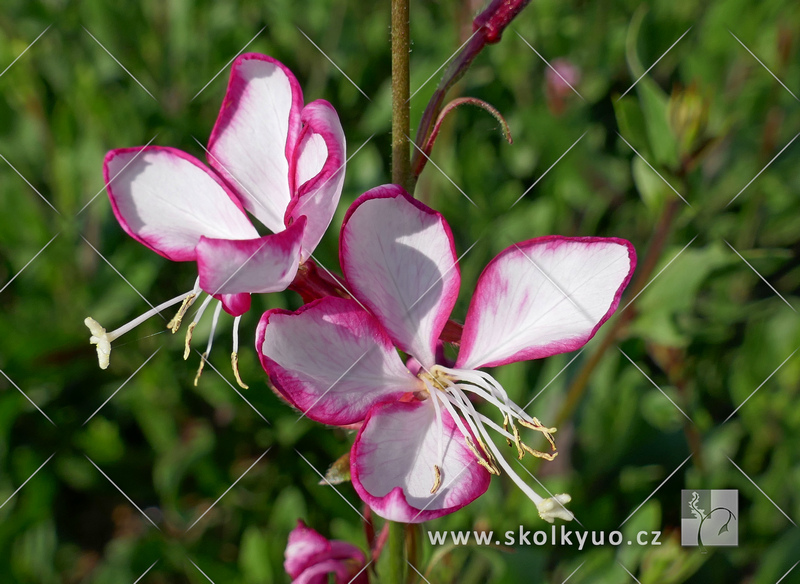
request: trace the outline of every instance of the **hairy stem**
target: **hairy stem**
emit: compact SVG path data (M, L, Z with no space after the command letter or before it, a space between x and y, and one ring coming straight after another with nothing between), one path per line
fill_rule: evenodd
M392 84L392 181L412 193L413 187L411 172L410 147L408 139L410 132L410 99L409 66L410 37L409 28L409 5L408 0L392 0L391 9Z

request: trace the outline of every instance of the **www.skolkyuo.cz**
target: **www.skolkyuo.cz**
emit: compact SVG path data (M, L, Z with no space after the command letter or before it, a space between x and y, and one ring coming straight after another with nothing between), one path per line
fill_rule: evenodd
M456 545L548 546L576 547L581 551L585 546L626 545L652 546L661 545L661 531L639 531L627 538L619 531L595 531L567 529L565 525L558 526L552 525L549 530L528 531L521 525L517 531L511 530L496 534L492 531L427 531L431 545L443 545L450 542Z

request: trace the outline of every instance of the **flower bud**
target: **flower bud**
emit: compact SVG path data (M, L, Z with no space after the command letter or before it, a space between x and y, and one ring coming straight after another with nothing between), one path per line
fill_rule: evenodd
M677 88L673 91L668 103L668 118L671 129L677 141L681 156L689 155L693 152L704 135L708 119L708 111L709 107L708 100L701 95L694 83L686 88Z

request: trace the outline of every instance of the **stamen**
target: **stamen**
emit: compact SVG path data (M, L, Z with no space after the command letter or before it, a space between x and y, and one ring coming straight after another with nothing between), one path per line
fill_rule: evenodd
M190 352L190 345L194 329L202 317L207 307L213 298L214 296L208 295L201 305L188 327L185 339L184 360L188 359Z
M437 425L437 437L438 435L437 452L438 457L437 460L440 464L443 464L443 445L444 433L443 422L439 397L433 386L429 380L422 378L423 381L428 391L434 407Z
M483 457L487 460L488 464L487 468L492 474L499 475L501 474L497 466L497 462L489 449L481 438L481 434L486 434L485 429L482 425L482 417L476 412L467 398L461 393L450 393L447 397L451 400L454 405L467 413L464 417L472 432L482 449ZM467 438L471 441L471 436L464 436Z
M167 327L173 334L177 332L181 325L183 317L188 309L193 303L197 296L197 293L191 292L184 300L176 315L171 319L167 325Z
M469 436L465 436L465 442L469 448L476 458L476 461L482 466L491 474L499 476L500 474L499 469L492 465L484 459L483 455L480 453L472 440Z
M190 323L187 329L185 337L185 344L183 357L186 361L190 354L191 347L190 346L193 334L195 328L198 323L195 321Z
M208 356L208 352L204 352L201 356L201 360L193 383L194 387L197 387L200 378L203 371L204 365L206 360Z
M488 433L487 428L492 428L506 438L507 444L516 446L518 458L522 459L525 453L551 461L558 455L552 435L556 429L543 426L539 420L530 416L509 399L508 395L499 383L489 375L481 371L450 369L436 364L430 371L420 376L436 405L439 399L451 415L467 446L479 464L492 474L500 474L501 467L521 490L536 504L542 519L552 522L555 517L570 521L574 516L562 505L570 500L569 495L559 495L545 500L526 484L503 457ZM515 423L542 433L553 448L553 453L543 453L522 443L519 429ZM481 397L499 409L503 415L502 427L477 411L467 395L468 391ZM433 473L441 472L437 464ZM432 494L438 487L436 480ZM475 445L476 440L482 451Z
M176 315L168 322L167 327L174 335L181 326L182 319L188 309L194 302L201 290L199 284L199 276L195 282L193 289L186 295Z
M545 428L537 418L533 418L533 424L529 423L523 420L519 420L519 423L525 427L541 432L543 434L550 444L552 449L555 451L556 447L554 439L552 434L556 432L557 428Z
M205 352L201 356L201 361L194 381L194 385L196 388L204 367L205 362L211 350L219 317L222 309L222 304L220 301L216 307L212 318L212 322L207 345Z
M434 485L429 493L434 494L438 491L441 484L441 473L440 469L438 465L434 465L434 472L435 476L434 481Z
M249 386L243 382L240 376L238 365L238 355L236 352L232 352L231 357L231 362L233 370L234 375L238 385L243 389L249 389Z
M503 429L506 431L508 431L509 418L507 414L504 414ZM508 446L511 447L512 445L512 441L507 437L506 436L506 441Z
M239 386L243 389L249 389L249 386L243 382L240 376L238 365L238 349L239 341L238 334L239 324L241 320L241 315L234 318L233 331L233 350L231 356L231 362L235 378Z
M485 452L488 459L491 465L497 469L496 459L494 457L487 447L483 440L481 439L480 435L476 435L476 438L482 449L484 453ZM498 473L499 475L499 468Z
M550 461L554 460L558 454L557 450L552 453L544 453L540 451L531 448L525 444L521 443L522 448L527 452L538 458L541 458Z
M518 429L515 424L513 427L514 435L514 443L517 449L518 455L518 460L522 460L524 457L524 451L522 445L520 434Z
M465 442L470 450L476 458L478 463L485 468L492 474L499 475L499 470L494 467L485 460L485 455L480 452L475 445L470 433L463 424L463 420L466 420L473 430L474 425L469 416L462 419L455 410L449 399L444 399L442 403L448 411L465 440ZM452 397L449 393L446 396L450 398ZM475 430L475 434L479 433Z

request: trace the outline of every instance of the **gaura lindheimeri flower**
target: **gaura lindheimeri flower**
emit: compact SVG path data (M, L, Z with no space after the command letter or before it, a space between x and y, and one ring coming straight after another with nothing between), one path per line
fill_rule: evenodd
M357 547L347 542L327 539L314 530L306 526L302 520L298 520L297 527L290 533L285 553L284 568L291 578L293 584L326 584L330 581L328 575L333 574L335 584L369 584L368 574L364 569L366 563L365 554Z
M192 331L213 298L219 300L213 319L211 339L221 308L234 317L234 349L232 360L236 372L239 319L250 307L250 294L282 291L292 282L301 263L308 259L331 221L341 193L344 178L345 138L335 109L325 100L316 100L304 106L301 88L290 70L270 56L246 53L235 60L222 108L212 132L207 153L212 170L187 153L168 147L142 147L113 150L105 156L104 173L114 214L125 231L135 239L171 261L196 261L199 275L193 289L166 302L109 334L91 317L84 321L92 333L91 343L96 344L101 368L108 367L111 342L155 313L182 302L179 312L167 327L176 332L187 309L202 292L207 294L187 332L185 357L188 357ZM244 210L248 210L273 233L261 237Z
M361 424L351 452L351 480L360 497L384 518L404 522L422 522L453 512L479 497L488 487L490 476L504 470L537 506L541 517L551 522L556 517L569 520L573 515L563 507L569 495L543 499L517 475L488 434L491 429L505 438L521 458L526 453L550 459L554 456L553 432L513 403L499 383L481 368L553 355L581 348L613 313L636 265L632 244L616 238L550 236L532 239L509 247L492 260L480 276L464 324L458 357L452 368L436 357L439 339L458 295L460 276L451 230L441 215L408 196L400 186L388 185L364 193L347 212L341 233L339 259L354 299L327 297L306 305L294 313L278 309L265 312L258 326L256 345L262 363L276 388L310 419L333 425ZM520 428L541 432L553 446L553 453L537 452L524 443ZM495 420L476 410L468 394L476 395L500 411ZM406 367L396 349L414 358L415 367Z

